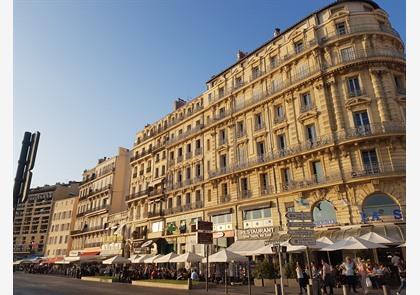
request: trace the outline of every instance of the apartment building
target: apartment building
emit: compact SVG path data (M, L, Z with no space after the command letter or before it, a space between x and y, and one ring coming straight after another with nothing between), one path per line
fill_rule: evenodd
M71 197L77 196L79 192L79 182L70 182L66 184L58 183L54 185L47 185L30 189L27 201L23 203L18 204L14 221L13 238L13 245L14 257L18 259L26 256L32 254L43 256L45 252L45 245L47 241L48 231L55 202Z
M63 257L69 254L71 247L70 231L74 226L75 219L77 206L78 202L78 194L76 195L71 195L64 199L56 201L53 206L52 215L46 245L45 256L50 257Z
M195 221L200 220L212 220L214 225L215 249L236 244L242 247L258 247L275 233L287 232L286 211L312 211L318 235L344 237L350 232L356 236L370 229L400 240L405 234L405 60L404 45L398 33L393 29L386 12L373 1L361 0L335 2L314 12L285 30L275 29L273 38L249 53L239 52L235 63L212 77L206 84L207 90L191 101L177 100L174 105L174 111L137 133L130 161L131 169L130 194L126 196L128 211L128 239L133 253L153 252L158 253L194 251L203 254L203 246L195 244Z
M126 210L126 205L124 196L127 195L130 176L129 162L130 156L130 150L120 147L117 155L112 157L99 159L97 165L89 170L85 170L83 174L83 180L80 186L79 200L76 213L76 219L71 234L72 243L71 245L72 253L100 253L102 250L102 246L109 223L109 215Z

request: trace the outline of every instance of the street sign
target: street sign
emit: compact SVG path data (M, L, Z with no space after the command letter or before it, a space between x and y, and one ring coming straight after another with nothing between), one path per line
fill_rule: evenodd
M213 233L209 232L196 232L196 243L199 244L213 244Z
M312 222L288 222L287 225L289 227L315 227L315 224Z
M197 228L198 231L211 231L209 232L213 231L213 222L203 221L198 221Z
M287 212L286 215L285 215L288 220L311 220L313 219L312 214L311 212Z
M309 237L300 238L294 237L289 240L289 242L290 244L296 246L312 246L316 245L316 241L315 238L307 238Z
M302 230L290 230L287 232L288 234L293 236L294 237L310 237L314 236L314 230L312 229L306 229Z

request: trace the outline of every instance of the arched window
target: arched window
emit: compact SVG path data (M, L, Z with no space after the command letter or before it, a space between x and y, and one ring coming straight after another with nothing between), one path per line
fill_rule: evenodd
M361 219L365 222L370 221L393 221L403 219L400 206L394 201L394 199L383 193L376 193L367 197L364 201L362 207Z
M332 203L326 200L324 200L319 202L314 206L313 211L313 217L314 223L318 226L328 225L337 223L336 210Z

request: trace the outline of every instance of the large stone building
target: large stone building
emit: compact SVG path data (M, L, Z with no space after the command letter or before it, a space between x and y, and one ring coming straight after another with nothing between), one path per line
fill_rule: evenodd
M287 231L285 213L289 211L312 211L318 234L339 237L373 230L398 239L405 237L405 62L404 45L398 33L393 29L386 12L372 1L338 1L311 14L285 30L275 29L274 37L250 53L239 52L235 63L207 81L207 90L192 101L176 100L173 112L138 132L132 149L130 193L127 197L130 251L137 253L149 251L143 244L147 241L153 252L188 251L203 253L203 247L195 244L195 220L213 220L217 247L227 247L236 241L254 239L261 242L277 232ZM247 243L250 248L262 243Z
M64 199L55 201L53 208L51 220L48 235L45 252L45 256L50 257L63 257L68 255L71 246L70 231L74 226L75 219L77 206L78 202L78 194L76 195L71 195Z
M77 196L79 192L79 182L70 182L67 184L58 183L54 185L47 185L30 189L26 202L18 204L14 221L13 238L13 249L15 258L25 257L29 254L33 254L41 256L45 254L45 245L47 241L48 231L50 225L53 206L57 201L71 197Z
M72 256L75 252L90 253L101 253L103 241L109 227L109 215L126 210L125 198L124 197L128 192L130 173L129 165L130 151L120 147L117 155L110 158L99 159L97 164L94 168L84 171L83 176L83 181L80 186L79 202L77 207L76 216L74 227L71 232L72 243L71 247L73 251Z

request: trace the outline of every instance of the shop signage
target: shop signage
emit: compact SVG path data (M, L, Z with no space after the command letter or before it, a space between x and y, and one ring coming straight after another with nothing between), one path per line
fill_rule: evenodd
M209 232L196 232L196 238L197 244L213 244L213 233Z
M273 232L274 232L274 227L261 227L259 228L251 228L240 230L238 230L238 239L258 239L267 238L271 237Z
M149 240L145 242L141 245L140 249L141 248L144 248L150 246L153 242L153 240Z
M287 212L286 215L285 215L288 220L312 220L312 213L310 212Z
M385 216L380 212L375 211L373 212L369 215L364 212L361 213L361 218L362 222L378 221L382 221L383 219L383 217L390 217L395 219L396 220L401 220L404 218L400 209L395 209L394 211L393 209L392 215L387 215Z
M217 238L221 238L224 237L225 233L223 232L216 232L218 233L214 233L213 237L217 239Z
M289 230L287 233L295 237L313 237L314 235L314 230L312 229L307 229L303 230Z
M200 231L211 231L209 232L213 231L213 222L203 221L198 221L197 224L197 230Z
M312 228L316 226L315 225L313 222L288 222L287 225L289 227L308 227Z
M296 246L312 246L316 245L316 239L312 237L294 237L289 240L289 242L290 244Z

